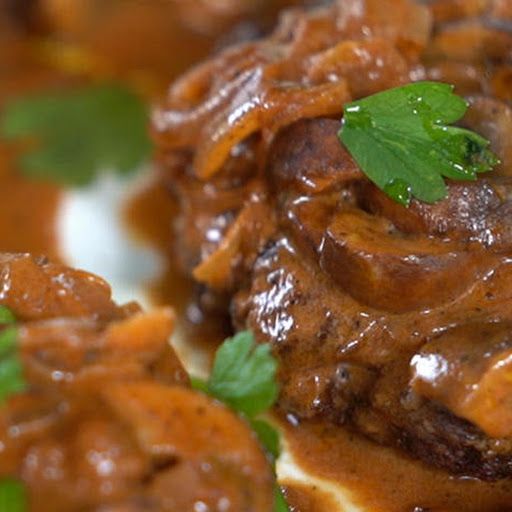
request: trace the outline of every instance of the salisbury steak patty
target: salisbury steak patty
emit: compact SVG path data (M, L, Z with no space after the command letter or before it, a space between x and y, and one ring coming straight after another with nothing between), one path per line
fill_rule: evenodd
M328 7L307 12L298 10L285 13L273 36L230 49L193 70L171 87L167 101L154 113L154 132L160 148L162 177L183 206L178 226L180 264L209 290L209 303L230 301L233 321L240 328L250 327L260 341L271 341L280 360L281 409L303 419L317 417L351 425L379 442L396 445L426 461L455 473L493 479L512 476L510 353L509 334L512 318L511 144L512 118L510 91L503 85L512 54L511 13L499 2L471 2L467 10L404 0L341 0ZM414 201L408 209L393 202L368 181L336 137L344 102L425 77L455 83L459 93L466 94L472 106L463 123L489 138L502 163L495 171L474 182L448 183L449 197L433 206ZM458 53L449 42L455 38L466 51Z
M493 397L512 392L505 373L510 370L509 329L512 318L511 298L512 266L510 260L509 216L496 214L510 207L510 178L498 175L478 182L451 184L448 199L433 206L415 203L407 210L394 204L372 185L361 179L348 155L336 147L337 169L326 163L324 152L315 163L314 153L329 146L336 135L337 121L319 119L299 122L281 133L270 150L267 169L278 193L274 203L278 218L275 235L253 264L250 284L236 294L232 309L236 323L250 326L261 340L271 339L282 362L280 406L302 418L324 415L335 421L347 421L379 441L400 445L420 457L455 472L493 478L508 476L512 469L510 416L512 408L509 400L496 401L486 410L480 405ZM307 163L307 181L297 164L294 181L289 179L289 162L300 161L299 152ZM308 194L304 189L304 181L311 185L320 169L324 171L318 190ZM453 350L447 355L441 351L447 345ZM475 397L475 387L483 392ZM494 367L506 368L500 374ZM321 133L325 143L316 137Z

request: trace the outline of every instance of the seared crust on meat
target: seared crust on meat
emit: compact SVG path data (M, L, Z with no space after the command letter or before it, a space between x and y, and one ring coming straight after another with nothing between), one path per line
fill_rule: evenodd
M411 0L340 0L318 10L286 12L274 33L266 39L229 49L191 71L171 87L168 98L155 112L153 126L160 153L162 177L182 204L179 226L181 265L222 300L229 296L235 326L252 329L260 341L271 341L280 361L280 408L301 418L321 417L351 425L380 442L396 445L429 463L452 472L491 480L512 476L510 433L500 428L512 407L505 399L495 406L493 424L484 419L483 398L470 395L466 383L506 395L505 377L491 365L473 373L465 369L460 380L449 385L433 369L432 382L450 395L456 387L465 406L459 408L417 384L414 361L430 361L429 343L471 321L478 326L475 344L485 338L488 324L497 325L496 346L504 343L506 327L512 319L511 153L512 113L504 84L512 53L512 15L497 2L468 2L459 10L460 2L415 2ZM473 182L448 182L449 197L433 206L413 201L409 210L396 204L369 182L336 138L344 102L422 78L455 83L457 92L467 95L472 106L462 123L486 136L502 160L499 169ZM454 332L452 339L466 337L464 329ZM453 362L467 355L456 352Z

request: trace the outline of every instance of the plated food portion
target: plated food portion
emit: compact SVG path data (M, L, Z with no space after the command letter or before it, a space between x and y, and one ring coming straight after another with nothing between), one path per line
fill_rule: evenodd
M0 503L21 511L328 512L506 512L512 509L512 228L512 3L508 0L286 0L271 2L39 0L0 7L0 38L9 50L0 62L0 291ZM64 266L57 227L62 199L73 185L94 192L108 172L119 173L116 186L130 188L130 172L147 163L153 151L156 168L141 174L141 191L123 212L139 238L151 241L167 260L167 273L152 284L155 309L147 312L135 303L118 306L102 278ZM197 358L207 363L200 378L192 373ZM168 343L172 334L182 360Z
M511 318L509 229L512 113L510 88L505 83L512 53L512 9L508 2L435 2L347 0L310 11L287 11L271 37L229 48L176 81L153 117L153 129L158 145L163 179L181 205L178 246L180 266L204 286L202 304L224 304L238 328L251 328L259 340L271 343L280 362L280 409L299 422L313 419L345 425L385 445L391 445L451 475L493 480L512 477L509 326ZM457 128L463 153L448 171L437 158L435 144L440 143L447 161L450 149L442 139L450 128L435 132L444 116L457 121L449 97L435 98L432 81L454 83L456 92L466 96L470 107L460 125L488 139L500 162L491 173L480 174L478 167L487 157L471 136ZM417 120L433 132L430 150L423 150L419 129L401 113L405 107L382 95L379 110L387 114L387 147L369 103L354 101L413 82L423 82L421 95L413 88L402 89ZM357 129L367 142L356 155L342 135L354 107L365 111ZM399 162L422 171L423 189L405 173L394 180ZM423 171L429 159L448 180L438 196L438 183ZM364 165L371 163L393 179L382 184ZM407 152L415 143L424 153ZM339 141L340 120L346 122Z
M79 510L124 511L144 511L227 510L263 512L274 509L274 477L270 462L255 434L247 422L219 402L191 389L189 377L168 342L174 323L173 311L165 308L146 313L135 303L119 306L111 301L109 285L96 276L25 255L2 254L0 258L2 323L8 321L1 333L2 360L0 374L3 405L0 409L0 475L18 479L28 491L30 510L58 512ZM7 340L15 328L17 358L6 362ZM2 510L22 510L19 504L4 502L6 481L0 480ZM25 382L14 390L12 375L17 361Z

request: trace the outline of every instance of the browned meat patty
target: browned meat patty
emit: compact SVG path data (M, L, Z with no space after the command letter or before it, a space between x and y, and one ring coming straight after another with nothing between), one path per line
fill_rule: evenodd
M324 9L286 12L274 34L265 40L234 47L191 71L171 87L167 100L155 113L153 127L160 150L162 178L181 203L179 260L183 269L205 286L209 298L203 304L229 300L235 326L252 328L260 341L271 341L281 363L280 408L300 419L320 417L350 425L379 442L395 445L428 462L457 474L493 479L512 477L511 365L509 331L512 320L512 235L511 227L512 113L506 75L512 63L512 12L501 1L464 2L415 2L407 0L341 0ZM449 183L449 198L432 206L414 201L409 210L393 202L366 179L336 137L344 102L426 77L451 83L472 102L464 124L489 138L502 163L497 170L474 182Z

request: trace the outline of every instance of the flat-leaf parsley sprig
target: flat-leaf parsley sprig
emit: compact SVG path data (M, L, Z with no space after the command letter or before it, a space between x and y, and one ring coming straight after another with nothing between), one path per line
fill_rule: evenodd
M215 356L211 374L207 382L193 377L192 381L193 387L210 395L227 405L247 420L255 432L273 464L280 454L280 439L278 431L267 422L258 417L272 407L277 399L278 391L276 376L278 365L271 353L270 344L257 344L252 333L248 331L243 331L228 339L219 348ZM288 512L289 509L278 485L276 483L274 512Z
M380 188L396 201L407 206L413 197L430 204L446 197L447 189L443 177L459 180L475 180L479 173L490 171L500 161L489 148L489 141L472 131L450 125L462 119L469 105L463 98L455 94L451 85L435 82L419 82L385 91L345 105L342 126L338 136L367 176Z
M89 183L102 171L114 171L121 174L130 173L150 157L151 144L147 129L148 119L148 107L139 96L122 84L110 83L106 84L91 85L59 93L41 93L15 99L7 104L0 119L0 135L5 139L26 140L30 143L20 157L20 170L27 176L56 182L63 185L84 185Z

